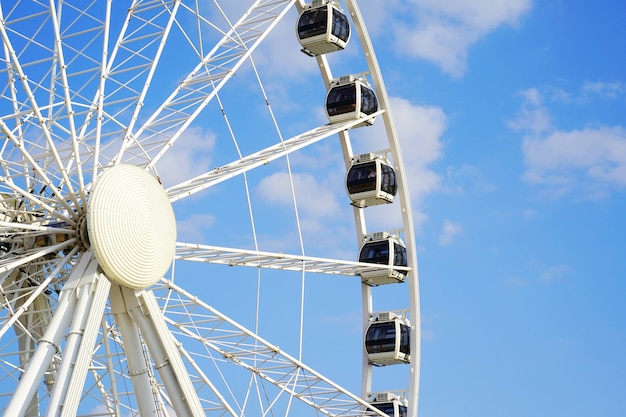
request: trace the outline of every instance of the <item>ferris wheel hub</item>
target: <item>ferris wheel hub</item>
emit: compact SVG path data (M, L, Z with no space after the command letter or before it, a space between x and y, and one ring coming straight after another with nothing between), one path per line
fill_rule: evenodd
M176 223L173 210L168 198L159 182L143 169L130 165L117 165L105 170L96 181L88 203L87 218L87 227L90 245L101 267L109 279L121 285L135 289L143 289L155 284L168 270L174 257L176 241Z

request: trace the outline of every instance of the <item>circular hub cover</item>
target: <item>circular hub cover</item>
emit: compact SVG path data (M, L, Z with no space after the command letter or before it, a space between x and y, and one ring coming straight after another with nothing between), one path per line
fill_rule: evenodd
M117 165L105 170L96 181L88 203L87 218L88 233L91 246L100 265L107 276L118 284L135 289L143 289L156 283L167 271L170 266L174 256L176 240L176 223L172 207L162 187L157 180L141 168L129 165Z

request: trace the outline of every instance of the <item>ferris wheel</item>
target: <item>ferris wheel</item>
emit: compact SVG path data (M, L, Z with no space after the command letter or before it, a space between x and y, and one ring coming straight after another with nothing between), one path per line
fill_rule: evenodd
M0 414L7 416L231 416L300 415L417 417L420 354L419 297L415 241L410 200L399 144L381 72L356 0L315 0L310 4L294 0L221 1L155 0L104 1L64 0L3 0L0 6L0 134ZM288 67L270 61L285 54L284 45L297 45L298 60L314 70L288 80ZM350 139L378 127L376 141ZM337 189L342 193L341 207L331 204ZM359 320L345 324L356 309Z

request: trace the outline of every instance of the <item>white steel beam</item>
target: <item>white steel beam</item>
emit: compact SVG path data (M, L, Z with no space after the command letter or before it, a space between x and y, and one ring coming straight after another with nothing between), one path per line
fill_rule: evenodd
M234 364L250 372L277 387L280 391L293 396L316 410L321 415L350 417L361 416L387 416L364 400L325 377L299 360L289 355L277 346L270 343L251 330L247 329L173 283L163 280L162 284L178 296L172 298L172 308L174 304L179 315L171 311L165 318L170 325L176 327L185 337L189 337L201 343L218 354L221 360ZM190 312L201 315L202 319L201 325Z
M66 343L56 380L51 396L46 417L75 416L79 405L80 397L82 393L99 329L101 323L111 284L98 269L95 259L89 266L84 276L92 285L83 285L77 289L78 304L66 339Z
M42 379L53 357L59 350L60 343L66 333L67 328L74 314L77 305L76 288L91 283L84 279L86 270L92 260L90 254L83 255L61 291L57 308L47 329L29 362L27 368L21 378L8 406L5 411L5 416L24 417L27 410L40 385L39 383Z
M370 263L322 258L281 253L257 251L196 244L182 243L178 242L176 250L175 259L180 260L221 264L231 266L246 266L260 268L274 269L338 275L355 276L368 271L382 271L390 269L401 271L409 271L410 267L392 266Z
M167 391L177 416L182 417L203 416L204 414L197 394L192 384L182 360L176 341L168 328L153 292L144 290L135 293L141 307L133 309L130 313L140 328L156 367Z
M353 127L364 121L380 115L383 111L378 111L363 118L317 127L279 143L212 170L206 173L167 189L166 193L173 202L213 186L226 180L242 174L307 146Z
M126 312L138 326L157 370L168 394L172 406L178 417L198 417L204 415L200 401L188 375L175 340L168 328L153 292L146 290L135 291L124 287L119 287L120 294L123 299Z
M420 308L418 268L413 217L406 173L404 166L400 144L392 112L390 108L390 102L376 55L363 18L356 0L346 0L346 5L352 19L363 49L379 103L381 109L387 110L382 117L390 147L398 184L398 199L402 215L404 238L406 246L409 270L406 278L408 285L411 325L411 360L409 378L409 387L407 395L408 405L408 417L417 417L418 411L421 345ZM365 381L362 391L365 396L370 390L369 382ZM365 302L368 296L364 294L363 298Z

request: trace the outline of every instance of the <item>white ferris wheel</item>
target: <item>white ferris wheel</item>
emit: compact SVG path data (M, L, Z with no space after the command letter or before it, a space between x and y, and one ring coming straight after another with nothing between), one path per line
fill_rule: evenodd
M311 416L417 416L420 346L417 262L411 210L402 157L381 73L356 0L315 0L310 4L294 0L221 1L173 0L2 0L0 7L0 305L0 413L6 416ZM320 154L335 155L342 174L332 186L344 189L345 207L320 218L339 222L322 242L312 230L323 226L305 223L303 214L318 197L313 189L302 191L302 170L311 164L331 170ZM308 62L321 73L292 89L281 89L281 76L265 65L287 42L279 42L285 22ZM332 321L314 324L306 312L339 309L346 303L360 310L357 332L331 331ZM350 138L379 124L381 148L353 150L363 146ZM291 198L276 199L270 211L259 207L266 203L254 190L261 186ZM378 215L386 212L397 224L386 230L370 230ZM355 363L352 375L339 369L345 363ZM337 243L347 234L349 244Z

